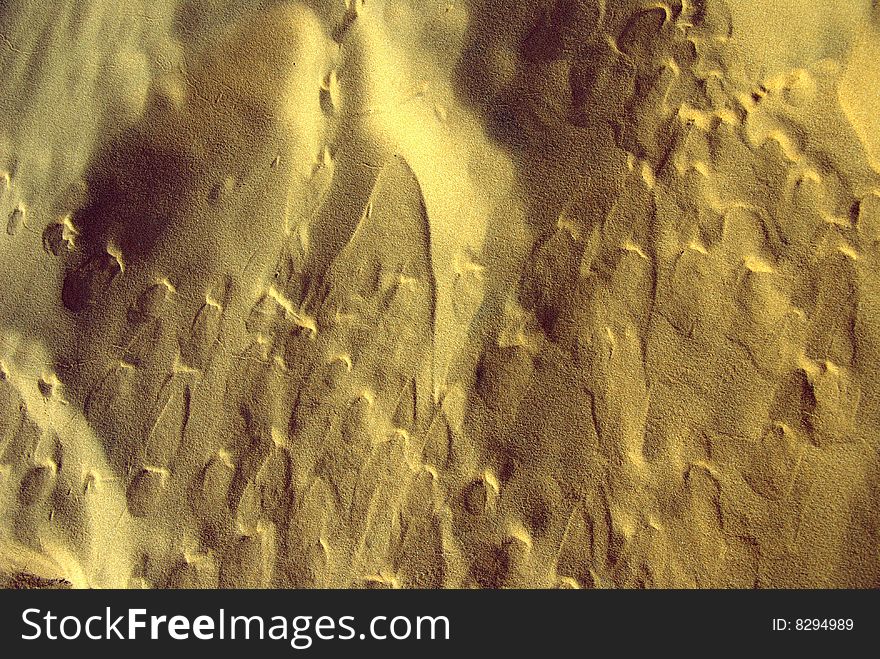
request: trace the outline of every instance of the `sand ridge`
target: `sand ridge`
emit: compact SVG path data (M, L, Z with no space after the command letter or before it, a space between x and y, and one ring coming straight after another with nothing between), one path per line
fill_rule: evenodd
M468 0L324 0L258 3L196 0L162 3L16 0L0 11L0 114L0 265L6 274L0 310L0 575L3 584L90 587L874 587L878 578L877 461L880 201L875 86L880 15L870 2L768 3L759 10L740 1Z

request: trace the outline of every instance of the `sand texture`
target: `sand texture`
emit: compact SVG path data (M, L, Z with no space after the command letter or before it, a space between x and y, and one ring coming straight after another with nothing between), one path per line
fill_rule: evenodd
M878 587L880 578L880 7L868 0L323 0L292 2L219 0L2 0L0 21L0 587Z

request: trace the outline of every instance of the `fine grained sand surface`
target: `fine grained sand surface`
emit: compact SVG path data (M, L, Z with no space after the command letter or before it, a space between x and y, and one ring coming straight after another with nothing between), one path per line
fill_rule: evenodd
M869 0L315 0L300 3L227 0L5 0L0 9L0 583L8 586L141 587L875 587L880 585L880 10Z

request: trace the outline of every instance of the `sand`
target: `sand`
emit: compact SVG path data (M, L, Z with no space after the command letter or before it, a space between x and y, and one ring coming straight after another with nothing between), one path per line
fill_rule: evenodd
M313 0L305 2L222 0L5 0L0 10L0 581L6 587L878 587L880 575L880 10L869 0L650 0Z

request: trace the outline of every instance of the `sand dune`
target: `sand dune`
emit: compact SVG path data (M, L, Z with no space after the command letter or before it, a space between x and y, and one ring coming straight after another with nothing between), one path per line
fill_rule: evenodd
M0 410L0 584L9 587L875 587L880 585L880 365L880 12L872 2L703 0L323 0L249 3L238 0L9 0L0 7Z

